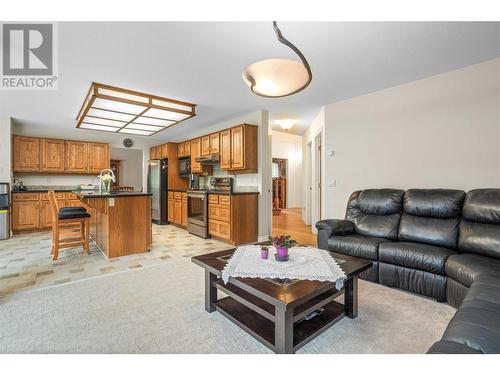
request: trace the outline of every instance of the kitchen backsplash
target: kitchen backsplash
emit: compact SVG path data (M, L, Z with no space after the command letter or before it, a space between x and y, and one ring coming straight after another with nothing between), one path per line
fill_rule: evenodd
M210 177L233 177L233 189L236 191L259 191L259 185L258 174L240 174L232 175L225 171L220 169L220 164L213 165L213 172L212 176L202 177L200 181L201 186L206 186L207 182Z
M26 186L70 186L85 185L89 184L98 185L100 180L94 175L89 176L81 175L83 176L60 175L15 175L14 178L22 182Z

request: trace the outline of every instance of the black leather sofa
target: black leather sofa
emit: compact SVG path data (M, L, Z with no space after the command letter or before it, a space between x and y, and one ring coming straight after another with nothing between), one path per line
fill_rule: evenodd
M347 255L371 260L374 266L359 276L363 279L406 290L436 299L441 302L445 301L459 309L449 324L441 340L429 348L429 353L500 353L500 189L478 189L466 193L459 190L431 189L413 189L405 191L394 189L369 189L354 192L349 199L344 220L323 220L315 224L318 230L318 247L330 250L340 257Z

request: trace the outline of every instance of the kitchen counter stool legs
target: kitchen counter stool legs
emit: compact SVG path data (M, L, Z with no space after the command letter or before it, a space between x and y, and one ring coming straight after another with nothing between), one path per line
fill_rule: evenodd
M48 192L51 207L52 219L52 244L51 253L53 260L57 260L58 258L60 248L66 248L71 247L82 246L90 256L89 237L89 220L90 216L85 209L69 208L65 210L59 210L54 190ZM79 231L76 237L75 227L68 226L64 226L65 224L74 225L78 225ZM61 234L67 235L61 238Z

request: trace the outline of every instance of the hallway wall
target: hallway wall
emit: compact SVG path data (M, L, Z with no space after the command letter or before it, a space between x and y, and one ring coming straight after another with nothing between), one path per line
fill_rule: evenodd
M287 204L287 208L302 208L304 204L303 194L302 173L302 136L292 134L279 131L272 131L272 158L278 158L287 159L287 195L286 200Z

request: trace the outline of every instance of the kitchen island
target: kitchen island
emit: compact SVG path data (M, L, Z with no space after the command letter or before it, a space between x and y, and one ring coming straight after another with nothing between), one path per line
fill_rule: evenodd
M73 191L85 206L91 215L90 224L90 237L108 258L124 256L138 253L147 252L152 242L151 198L151 194L139 192L113 192L109 194L102 194L96 191Z

